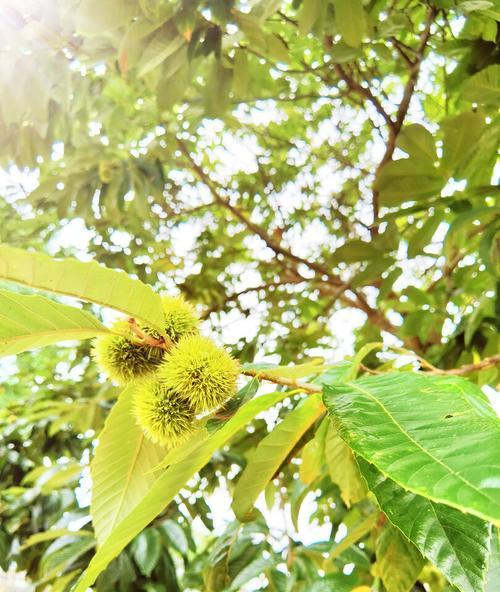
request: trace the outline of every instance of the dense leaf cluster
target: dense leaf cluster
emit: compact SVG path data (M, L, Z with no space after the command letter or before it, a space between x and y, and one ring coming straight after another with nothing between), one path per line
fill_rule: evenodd
M54 0L49 3L7 0L0 7L0 161L2 165L0 212L0 354L6 356L45 346L2 362L0 394L0 559L5 570L13 560L41 590L68 591L88 567L79 589L92 584L97 591L228 590L403 592L414 589L478 591L499 589L498 421L479 387L494 388L499 381L500 212L494 174L500 130L499 8L495 0L252 0ZM145 439L130 412L132 394L106 382L91 361L90 343L51 345L109 334L108 306L162 331L161 291L181 293L198 308L207 330L231 348L249 375L265 376L279 384L275 393L253 379L184 446L167 453ZM307 540L310 524L329 534ZM220 521L231 502L235 520ZM57 301L30 289L65 295ZM438 373L456 369L469 380ZM80 259L52 260L41 252ZM327 419L319 391L333 420Z

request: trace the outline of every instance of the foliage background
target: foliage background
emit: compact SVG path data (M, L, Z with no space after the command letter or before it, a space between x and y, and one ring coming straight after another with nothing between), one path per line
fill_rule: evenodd
M493 174L498 148L499 119L498 6L495 2L347 0L166 2L123 0L55 0L48 3L2 2L0 32L0 157L4 171L0 239L9 245L90 259L125 270L160 290L182 293L199 307L207 330L244 362L300 363L319 356L337 362L370 342L406 346L443 370L475 362L498 352L500 242L498 192ZM298 450L265 492L268 504L284 515L297 517L302 502L314 510L309 519L331 531L318 545L305 545L288 517L281 531L260 516L242 527L235 547L233 526L216 540L209 502L221 504L258 442L297 402L292 399L270 416L260 417L217 452L198 476L100 577L96 589L149 590L213 589L267 586L274 590L324 589L321 553L330 553L338 533L362 532L336 559L329 577L338 587L379 586L383 552L376 553L381 524L355 530L371 514L366 499L349 508L350 483L339 483L325 472L299 477L300 458L324 448L324 441ZM87 564L95 546L88 514L88 466L97 436L119 391L99 376L86 343L54 346L2 362L0 471L2 482L0 546L4 569L12 559L43 589L65 590ZM367 369L402 365L400 356L372 351L363 360ZM490 389L498 383L498 369L489 367L469 377ZM422 577L439 591L448 584L429 566ZM63 537L35 544L32 535L52 529ZM343 576L344 566L353 564L355 577ZM77 524L81 535L58 530Z

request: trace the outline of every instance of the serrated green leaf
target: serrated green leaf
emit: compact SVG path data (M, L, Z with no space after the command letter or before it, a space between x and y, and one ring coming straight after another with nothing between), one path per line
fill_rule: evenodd
M143 52L137 64L138 71L136 76L142 77L154 69L180 49L185 43L184 39L171 24L168 23L156 32L152 37Z
M425 562L421 554L412 542L405 537L395 528L391 524L387 523L377 538L376 545L377 573L382 580L387 592L408 592L413 586Z
M238 522L233 522L216 540L209 554L207 566L203 573L203 580L206 588L209 592L227 589L228 581L228 566L229 556L232 547L235 543L240 532L241 526Z
M248 50L237 48L235 51L233 68L232 89L237 98L242 98L246 96L248 90L250 79L250 72L248 60Z
M142 320L163 333L164 320L160 296L149 287L138 280L130 278L125 272L106 268L94 262L82 262L75 259L54 259L42 253L30 252L0 244L0 278L50 292L72 296L79 299L110 307Z
M28 537L21 547L23 550L35 545L62 537L62 536L83 537L92 537L92 533L85 530L75 531L71 531L65 528L58 528L34 534Z
M229 105L229 95L232 82L233 70L224 66L219 60L215 61L211 70L208 74L207 81L205 88L204 99L205 108L206 112L209 117L217 117L225 112Z
M131 17L131 6L121 0L106 0L106 2L101 2L101 0L81 0L78 5L75 16L75 23L77 32L81 34L92 35L99 35L115 29L126 23Z
M329 427L329 421L326 417L321 423L314 436L303 448L301 456L302 462L299 471L300 478L303 483L308 485L313 482L315 478L321 474L322 467L325 461L325 456L324 451L326 435Z
M278 560L273 557L269 558L263 557L257 557L256 559L244 567L233 580L229 588L229 592L237 592L242 589L242 586L251 580L261 575L266 568L274 567Z
M332 59L335 63L340 64L354 61L361 56L361 48L352 47L341 41L339 41L333 45L329 52Z
M373 511L367 515L360 515L359 511L354 507L344 519L344 522L349 521L349 526L347 534L340 542L334 544L328 554L325 564L327 565L334 559L338 557L351 546L362 538L373 529L377 522L378 517L378 513ZM355 516L358 519L354 520Z
M156 480L153 470L160 462L165 455L165 450L145 438L143 430L139 427L132 413L132 398L135 386L131 385L124 390L108 416L104 428L100 434L95 456L91 463L92 491L91 514L97 540L102 543L109 537L113 530L138 504L148 492Z
M269 367L264 369L266 375L291 379L298 379L302 378L323 372L329 368L329 366L323 365L318 361L313 361L297 365L281 366Z
M0 356L10 355L52 344L69 340L88 339L100 334L106 334L110 332L92 315L80 309L55 302L47 298L37 295L25 295L8 291L0 290Z
M93 537L62 536L52 543L45 552L40 561L40 572L43 578L48 580L61 574L69 568L77 559L95 546L95 541Z
M359 239L354 239L347 242L335 250L330 259L331 263L335 265L340 262L351 263L377 259L381 257L382 251L375 248L373 244Z
M383 476L374 466L362 459L358 458L360 469L370 489L375 496L380 506L391 522L417 547L424 557L432 562L445 576L450 582L463 592L479 592L483 587L489 549L490 527L486 522L474 516L462 514L459 510L433 502L423 497L404 490L389 478Z
M310 396L286 416L284 420L269 434L261 441L251 458L237 483L234 493L232 507L239 521L247 521L258 495L265 487L288 454L306 431L318 418L324 410L319 394Z
M486 577L485 592L496 592L500 587L500 532L498 529L494 528L492 533L491 548Z
M366 378L349 383L325 387L324 402L338 427L342 437L352 449L401 486L415 493L500 524L500 461L497 452L500 448L500 422L485 396L477 386L467 380L456 377L427 376L422 373L390 373Z

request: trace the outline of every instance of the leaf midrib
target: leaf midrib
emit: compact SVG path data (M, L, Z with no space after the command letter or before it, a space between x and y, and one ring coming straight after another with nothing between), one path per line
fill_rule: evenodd
M350 387L366 395L376 403L390 419L403 435L427 456L440 465L459 480L471 488L481 496L487 498L493 505L497 505L496 501L483 491L478 488L456 472L442 461L434 456L428 451L416 440L398 423L394 417L381 401L380 401L368 391L353 383L349 383ZM442 501L449 504L448 500L445 500L434 498L438 501ZM374 461L370 460L370 462L376 463Z
M117 517L120 515L128 488L134 472L134 469L137 463L144 440L144 435L142 432L139 436L132 462L129 464L129 468L119 497L119 501L111 521L108 527L108 534L103 538L106 539L113 530L117 522ZM124 519L126 516L123 516Z

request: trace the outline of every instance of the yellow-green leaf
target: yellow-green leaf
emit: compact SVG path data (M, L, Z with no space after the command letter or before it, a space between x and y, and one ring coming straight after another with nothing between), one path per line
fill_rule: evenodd
M91 338L109 332L97 319L90 314L80 309L55 302L42 296L36 295L25 295L9 291L0 290L0 356L10 355L52 344L69 340L75 340Z
M174 453L172 463L155 482L148 492L130 513L118 524L107 538L101 544L96 554L78 582L74 592L85 592L92 584L100 573L106 568L110 561L120 553L132 539L144 529L166 506L195 473L205 466L215 451L222 446L232 437L249 421L254 418L257 414L290 395L284 391L264 395L251 400L240 408L231 419L208 439L202 441L197 448L189 450L189 454L182 455L178 446Z
M165 450L160 446L146 439L142 430L133 417L131 408L134 386L130 385L123 391L110 413L100 435L95 456L91 464L92 492L91 513L95 534L99 543L105 541L115 527L132 511L148 492L156 480L154 470L165 455Z
M366 31L366 17L361 0L334 0L335 16L338 29L345 43L352 47L358 47L362 44L363 37Z
M110 307L142 320L163 333L164 320L160 296L149 287L137 279L133 279L123 272L106 268L94 262L82 262L72 258L56 259L42 253L30 252L0 244L0 278L50 292L72 296L79 299Z
M390 523L386 523L378 537L376 543L377 573L382 580L387 592L407 592L411 589L417 578L425 562L421 554L415 546L395 528Z
M269 434L261 441L248 463L235 488L232 507L237 517L241 521L247 520L252 511L255 502L259 494L264 488L287 456L302 436L320 416L325 411L319 394L310 396L295 409L289 413L283 421Z
M348 445L342 440L334 426L330 424L326 435L324 447L325 460L328 467L328 472L333 483L337 484L340 489L341 496L348 507L364 498L367 494L367 489L364 481L361 476L353 454Z

